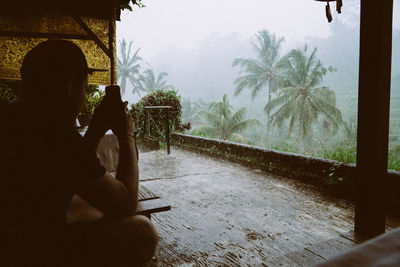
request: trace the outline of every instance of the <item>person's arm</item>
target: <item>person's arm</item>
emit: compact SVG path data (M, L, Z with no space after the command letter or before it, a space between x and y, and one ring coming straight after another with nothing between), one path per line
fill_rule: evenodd
M127 115L127 125L129 125L128 129L122 132L118 133L119 147L119 162L117 171L116 178L124 184L128 191L129 195L129 202L132 203L134 209L136 210L138 199L138 179L139 175L138 168L138 162L136 150L134 127L133 121L130 115Z
M111 174L106 172L102 177L94 177L94 179L89 179L88 183L80 193L80 195L96 208L109 215L116 215L133 214L136 210L138 194L138 172L137 157L134 137L134 125L133 120L129 113L125 104L121 102L121 106L115 107L116 111L109 114L100 108L96 111L93 119L84 138L84 144L85 150L88 156L95 157L98 145L101 138L108 129L106 125L110 125L110 127L118 137L120 150L119 155L119 163L117 171L116 180ZM111 124L103 123L107 117L111 117L113 122Z

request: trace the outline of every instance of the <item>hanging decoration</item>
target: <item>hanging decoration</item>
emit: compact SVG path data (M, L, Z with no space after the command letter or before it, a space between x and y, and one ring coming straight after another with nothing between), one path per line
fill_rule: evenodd
M336 2L336 12L337 10L338 14L341 14L341 9L343 5L342 0L316 0L314 1L326 2L327 4L325 8L325 11L327 19L329 23L333 20L330 6L329 2Z

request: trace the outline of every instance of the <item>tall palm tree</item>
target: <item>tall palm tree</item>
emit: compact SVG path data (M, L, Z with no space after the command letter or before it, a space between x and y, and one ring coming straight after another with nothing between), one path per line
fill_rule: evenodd
M139 76L135 83L135 90L139 91L143 91L148 93L157 91L158 90L170 90L175 88L171 85L168 85L167 82L166 77L169 75L165 72L162 72L156 77L152 68L148 68L148 69L144 71L144 73Z
M121 93L124 95L128 79L133 86L134 86L136 77L139 73L140 66L140 62L142 59L138 54L140 50L138 48L131 58L131 50L133 42L130 40L127 50L127 44L125 39L121 39L123 40L119 42L120 48L120 57L117 58L117 78L120 82Z
M335 71L332 67L325 68L316 56L317 51L316 47L308 57L307 53L307 44L303 49L296 49L292 50L285 56L280 61L277 65L284 71L285 78L282 82L282 86L276 98L272 99L265 108L266 113L272 112L270 119L272 123L281 127L285 121L289 121L288 136L296 127L301 140L308 136L312 127L320 118L325 128L332 127L336 132L342 120L341 112L336 106L336 99L335 92L324 86L319 86L328 71Z
M212 137L215 137L224 140L233 140L231 141L243 140L244 138L237 133L251 126L260 124L258 120L254 119L245 119L246 111L245 107L241 108L234 113L233 112L233 108L228 99L227 95L225 93L221 102L214 102L210 104L208 110L204 110L199 113L201 117L205 120L206 124L198 129L203 132Z
M279 69L277 67L277 63L279 60L279 54L281 45L284 41L284 38L279 38L265 30L263 30L256 34L256 40L252 44L253 48L257 54L257 58L255 59L236 58L233 62L232 67L238 66L241 68L240 75L234 82L236 87L235 94L236 96L241 93L243 89L247 88L252 90L252 98L254 99L262 89L267 88L268 90L268 102L270 102L272 93L277 91L280 75ZM267 124L267 133L269 133L269 124ZM267 119L269 119L269 113L267 113Z

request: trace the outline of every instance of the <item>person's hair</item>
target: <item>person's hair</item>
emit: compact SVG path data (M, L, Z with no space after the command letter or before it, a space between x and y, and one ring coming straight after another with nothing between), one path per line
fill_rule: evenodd
M80 48L75 44L71 42L63 40L50 40L41 43L28 52L24 59L20 70L23 84L23 89L22 94L23 100L30 101L50 100L54 97L66 97L69 82L73 77L82 78L88 74L88 66L84 55Z

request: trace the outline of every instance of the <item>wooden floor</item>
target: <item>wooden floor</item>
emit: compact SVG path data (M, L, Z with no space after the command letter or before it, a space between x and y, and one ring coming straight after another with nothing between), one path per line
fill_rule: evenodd
M353 205L345 201L328 197L322 192L314 187L285 178L268 174L236 164L186 151L173 149L171 155L167 155L165 151L154 151L140 154L140 178L142 184L171 204L171 211L157 214L152 217L160 236L159 244L153 266L311 266L346 251L360 241L353 234ZM387 225L388 230L398 226L398 222L391 220Z

